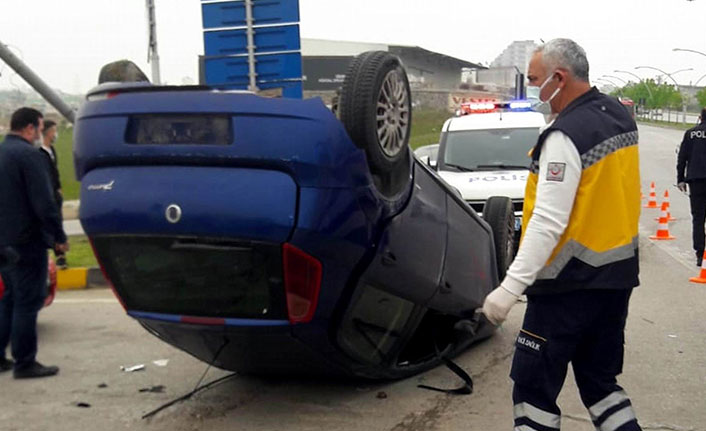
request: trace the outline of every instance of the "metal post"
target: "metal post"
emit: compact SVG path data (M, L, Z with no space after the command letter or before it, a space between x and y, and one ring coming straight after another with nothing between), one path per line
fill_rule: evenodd
M151 64L152 72L152 84L159 85L161 81L159 59L157 44L156 22L155 13L154 0L146 0L148 27L148 35L149 39L148 44L148 60Z
M258 89L256 83L255 54L253 19L252 8L253 4L253 0L245 0L246 24L247 26L246 30L247 40L249 85L248 89L257 93Z
M7 46L0 42L0 58L3 60L36 91L62 115L71 123L74 123L75 117L75 113L73 109L67 105L55 91L51 88L37 75L21 60L11 52Z

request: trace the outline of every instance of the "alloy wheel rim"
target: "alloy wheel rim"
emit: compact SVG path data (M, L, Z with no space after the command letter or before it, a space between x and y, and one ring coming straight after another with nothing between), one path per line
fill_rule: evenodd
M409 122L409 95L401 73L397 69L391 71L386 75L382 85L377 99L376 116L378 144L385 155L391 158L399 154L405 144Z

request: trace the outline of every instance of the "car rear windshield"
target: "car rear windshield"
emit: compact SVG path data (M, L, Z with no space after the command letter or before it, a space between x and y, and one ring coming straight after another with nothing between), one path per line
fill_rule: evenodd
M161 114L157 115L146 115L130 116L126 132L126 142L131 144L148 145L229 145L232 141L232 134L230 117L226 115L213 114L203 115L182 115Z
M101 236L91 238L98 257L114 287L129 310L183 315L217 317L278 319L287 318L282 274L281 246L277 245L244 243L203 238L126 236Z
M449 164L473 170L512 167L520 166L529 167L531 161L528 155L529 150L536 144L539 134L539 128L518 128L514 129L496 129L461 131L449 132L446 137L443 162Z

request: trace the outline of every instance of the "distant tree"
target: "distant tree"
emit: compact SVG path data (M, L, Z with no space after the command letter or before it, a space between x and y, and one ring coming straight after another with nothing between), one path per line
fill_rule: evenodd
M706 88L704 88L700 90L700 91L696 93L696 98L701 108L706 107Z

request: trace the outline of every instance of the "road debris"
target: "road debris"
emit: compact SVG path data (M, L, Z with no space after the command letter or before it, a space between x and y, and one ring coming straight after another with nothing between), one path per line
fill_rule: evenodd
M158 385L148 388L143 388L139 389L139 392L144 393L142 392L157 393L164 393L165 387L164 385Z
M88 403L82 402L77 402L74 404L76 407L83 408L89 408L92 406Z
M160 367L166 367L169 361L168 359L162 359L158 360L152 361L153 364Z
M145 369L145 365L143 364L140 364L136 365L127 367L125 366L120 366L120 369L125 372L130 372L141 371Z
M379 391L376 396L376 398L381 399L386 399L388 397L385 391Z

